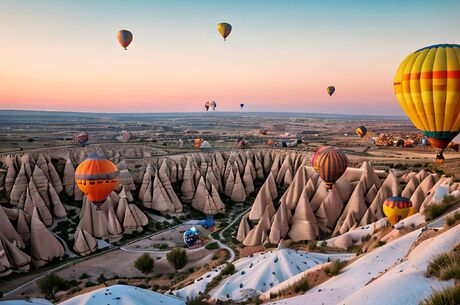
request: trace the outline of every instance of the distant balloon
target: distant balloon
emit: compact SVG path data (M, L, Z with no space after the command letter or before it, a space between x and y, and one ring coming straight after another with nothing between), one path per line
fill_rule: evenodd
M126 50L128 46L129 46L133 39L133 36L131 32L127 30L119 30L117 34L117 38L121 46Z
M191 228L185 231L183 235L184 243L189 247L191 247L195 245L199 240L199 230L194 227L191 227Z
M335 91L335 87L334 86L330 86L328 87L327 88L327 92L331 97L332 95Z
M119 174L117 166L103 156L92 152L82 163L80 163L75 172L75 181L82 193L86 195L88 199L100 209L103 204L109 195L115 188L118 184L118 178Z
M230 24L223 22L224 23L219 23L217 26L217 28L219 32L224 39L224 42L230 33L232 29L232 26Z
M405 218L414 214L414 208L412 202L408 198L397 196L393 196L385 200L383 204L383 211L389 221L393 225Z
M128 141L130 137L130 135L128 131L124 130L122 131L120 131L118 136L115 138L120 142L128 142Z
M426 136L433 147L440 149L441 153L459 132L460 126L460 45L452 44L439 44L420 49L408 55L398 68L394 80L394 90L400 105L415 126Z
M217 106L216 102L214 101L213 100L210 104L210 106L211 106L213 111L215 111L215 109Z
M77 142L78 141L80 147L85 147L86 144L89 138L87 133L83 132L79 133L76 137Z
M208 111L210 106L210 104L211 103L207 102L206 101L205 106L206 111Z
M340 151L332 148L324 151L320 154L317 161L318 167L318 174L326 184L326 189L331 189L335 183L343 174L347 168L348 162L346 155Z
M361 138L362 138L367 134L367 130L365 126L361 126L356 129L356 134Z
M329 149L331 149L334 147L330 146L322 146L316 151L311 160L311 164L315 171L318 172L318 166L316 162L321 154L323 152Z
M245 104L243 103L242 104L241 102L240 107L242 110Z

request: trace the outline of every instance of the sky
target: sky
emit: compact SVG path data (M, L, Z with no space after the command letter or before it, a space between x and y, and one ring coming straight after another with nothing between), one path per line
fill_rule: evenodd
M239 103L245 103L245 111L403 115L393 92L393 77L399 65L408 54L422 47L439 43L460 43L460 0L318 1L221 1L135 0L127 1L1 0L0 25L2 36L0 50L0 109L17 109L104 112L171 112L204 111L204 102L216 100L219 111L239 111ZM135 38L126 51L119 46L115 34L122 29L130 30ZM215 27L220 22L228 22L234 27L225 43ZM325 92L328 85L336 86L336 93L331 97Z

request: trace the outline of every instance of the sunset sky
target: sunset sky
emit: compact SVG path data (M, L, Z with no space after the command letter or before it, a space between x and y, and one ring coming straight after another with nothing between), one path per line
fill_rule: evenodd
M357 114L403 114L393 93L393 76L401 61L411 52L431 44L460 42L460 0L374 1L173 1L126 1L2 0L0 8L1 43L0 52L0 109L19 109L112 112L149 112L202 111L204 101L217 100L219 111L239 111L239 103L246 103L246 111L276 111ZM126 52L118 45L116 34L121 28L133 31L134 39ZM220 21L231 23L234 29L225 43L215 27ZM337 91L331 98L326 93L327 85L334 85Z

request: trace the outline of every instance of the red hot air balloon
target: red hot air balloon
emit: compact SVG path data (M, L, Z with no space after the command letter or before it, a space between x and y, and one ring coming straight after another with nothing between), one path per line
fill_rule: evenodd
M129 46L133 39L133 36L131 32L127 30L119 30L117 34L117 38L121 46L126 50L128 46Z
M96 153L92 153L81 163L80 163L75 172L75 181L80 190L86 195L88 199L100 209L103 204L109 195L115 188L118 184L118 178L119 174L117 166L103 156Z
M326 184L326 189L331 189L334 184L343 174L347 168L348 162L346 155L340 151L335 149L327 149L319 156L317 161L318 165L318 174L323 180Z

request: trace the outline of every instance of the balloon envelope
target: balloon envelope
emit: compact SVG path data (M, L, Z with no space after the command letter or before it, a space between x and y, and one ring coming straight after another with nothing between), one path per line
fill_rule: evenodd
M394 90L400 105L415 126L427 136L432 146L436 148L444 149L453 138L459 133L460 125L460 45L450 44L439 44L420 49L408 55L400 65L394 79Z
M117 166L103 156L98 154L91 154L81 163L80 163L75 172L75 181L80 190L86 195L88 199L96 205L99 206L103 204L109 195L115 188L118 184L118 178L119 174Z
M311 160L312 167L314 168L317 173L318 171L318 164L316 162L321 154L323 152L328 149L332 149L334 147L330 146L322 146L316 151Z
M334 86L330 86L328 87L327 88L327 92L330 96L335 92L335 88Z
M128 46L129 46L133 39L133 36L131 32L127 30L119 30L117 34L117 38L121 46L126 50Z
M89 138L87 133L83 132L79 133L76 137L76 139L81 147L84 147Z
M240 106L241 110L243 108L245 104L243 103L241 103Z
M410 215L414 214L414 208L412 202L407 198L399 196L392 196L385 200L383 204L383 211L389 221L393 225L403 219Z
M355 132L356 132L357 135L361 138L362 138L367 134L367 130L365 126L361 126L357 128Z
M219 32L224 39L224 42L230 33L232 29L232 26L229 24L224 22L217 24L217 28Z
M318 165L318 174L326 184L326 189L331 189L334 184L343 174L347 168L348 162L346 155L340 151L332 148L324 151L320 154L317 161Z
M199 230L194 227L192 227L184 232L183 236L184 242L188 247L191 247L195 245L199 240Z

